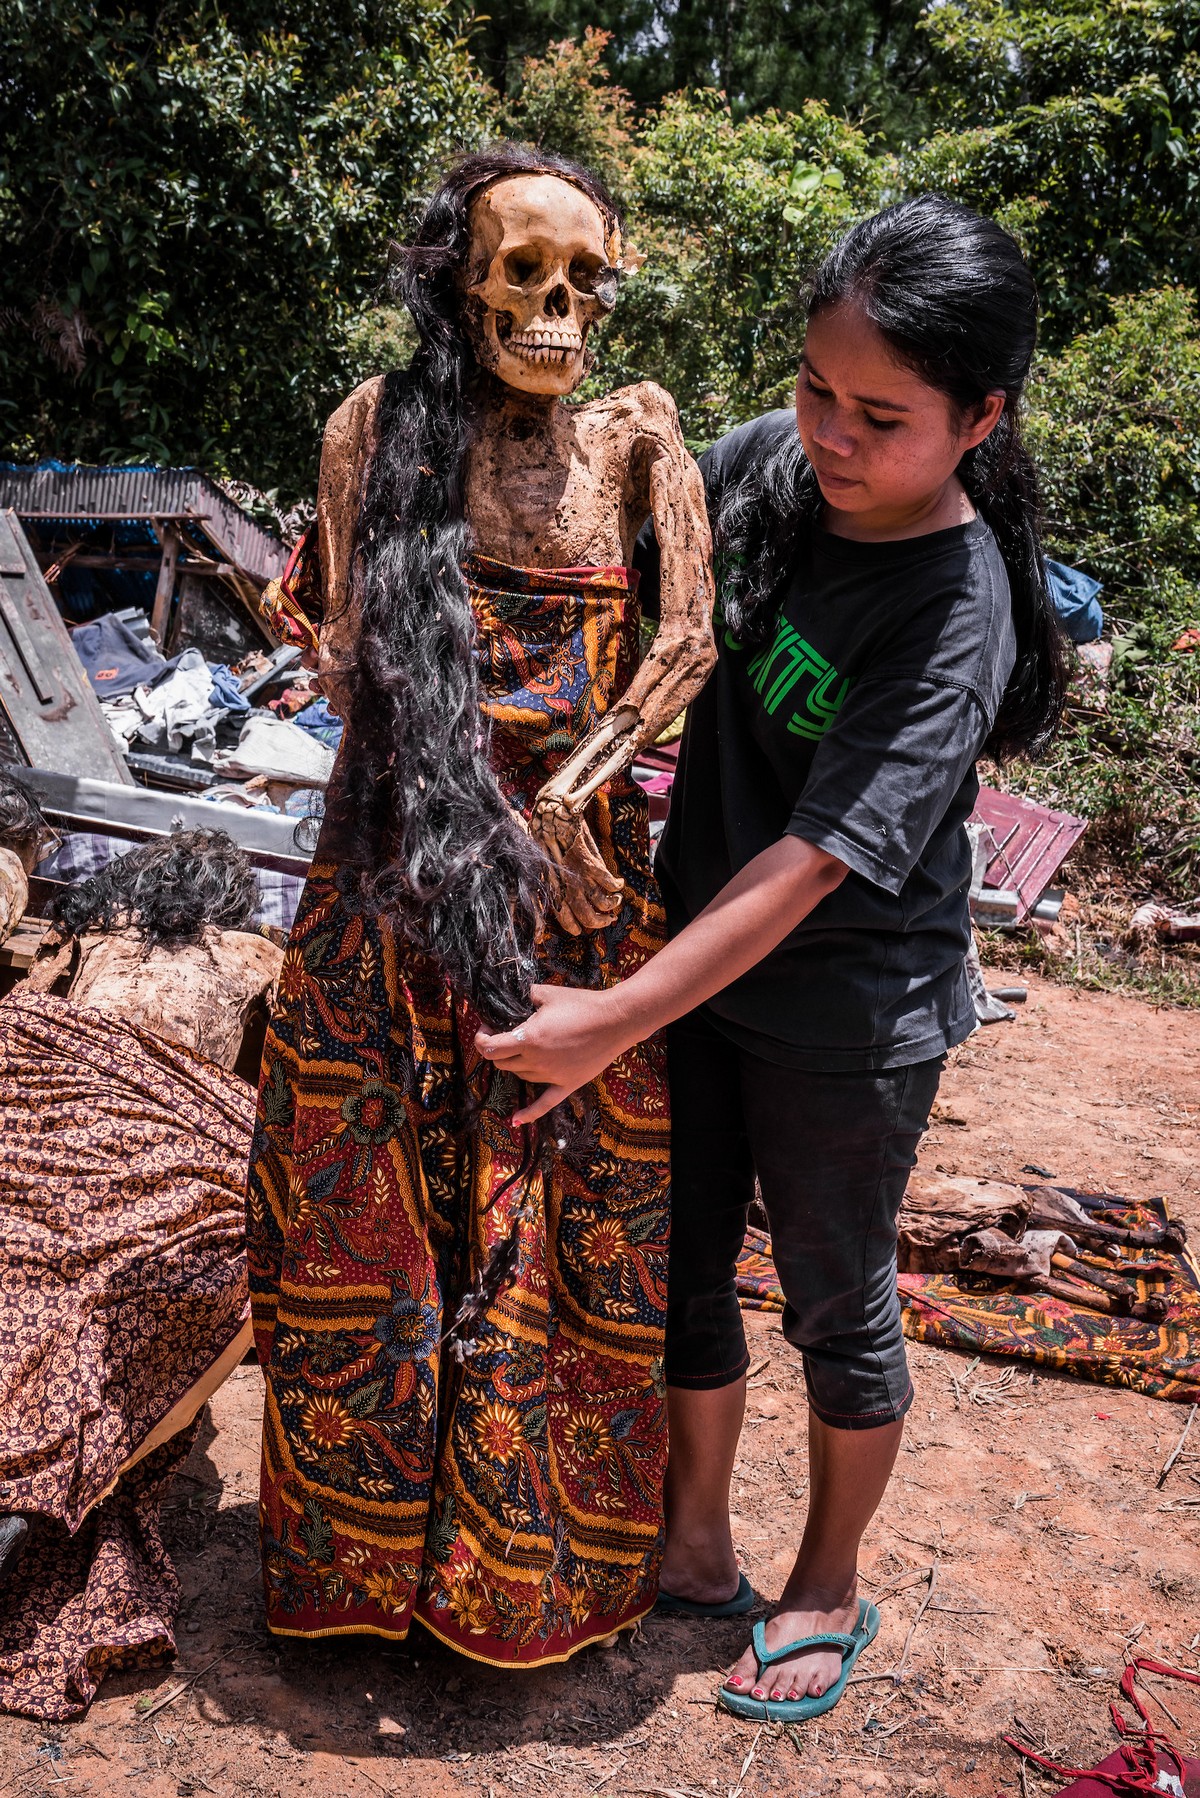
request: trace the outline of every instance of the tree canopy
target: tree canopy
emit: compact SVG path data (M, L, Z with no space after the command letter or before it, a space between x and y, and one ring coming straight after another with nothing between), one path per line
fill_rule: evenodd
M453 148L507 133L590 162L624 203L642 267L625 281L585 395L647 377L672 390L695 446L789 395L800 343L802 274L855 218L903 194L937 188L998 217L1025 247L1045 303L1043 346L1028 402L1029 434L1045 474L1050 548L1105 579L1105 602L1119 623L1116 686L1100 714L1076 715L1034 780L1045 797L1093 816L1092 843L1114 832L1132 857L1158 833L1164 886L1200 879L1200 823L1194 802L1200 659L1172 649L1200 619L1200 0L605 0L500 0L474 15L470 0L132 0L104 9L73 0L9 0L0 10L0 455L197 463L295 499L312 493L323 418L358 378L406 361L413 343L406 315L374 302L389 236L402 233L425 180ZM1146 774L1129 791L1127 756Z
M921 26L925 0L744 0L739 4L718 0L518 0L491 7L476 40L481 65L505 98L519 87L526 58L541 56L552 41L578 40L588 28L606 34L605 62L610 76L627 89L638 108L657 105L670 94L705 87L725 94L736 119L767 109L795 112L809 99L821 99L835 112L864 118L894 136L911 134L924 115L923 91L930 51Z
M311 484L316 435L351 372L354 331L382 264L384 249L430 160L481 129L485 94L463 36L464 19L447 0L246 0L95 8L64 0L8 0L0 15L0 419L8 454L198 463L292 493Z
M1038 277L1051 337L1060 343L1084 325L1104 319L1109 298L1172 281L1200 285L1200 0L1056 0L1052 9L1022 0L950 0L928 11L923 27L932 49L930 105L940 129L901 158L906 188L936 187L1002 219L1021 238Z

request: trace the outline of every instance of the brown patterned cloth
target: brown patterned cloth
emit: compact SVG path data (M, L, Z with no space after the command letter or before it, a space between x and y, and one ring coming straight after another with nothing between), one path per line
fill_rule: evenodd
M118 1019L50 996L18 990L0 1004L0 1508L30 1517L32 1535L23 1561L0 1590L0 1707L51 1721L81 1714L105 1671L171 1652L175 1581L156 1522L158 1497L189 1446L182 1432L248 1340L243 1194L255 1099L247 1085L198 1055Z
M904 1333L908 1338L973 1353L1013 1357L1097 1383L1128 1388L1150 1396L1190 1404L1200 1401L1200 1265L1190 1251L1155 1250L1152 1259L1171 1270L1169 1279L1149 1281L1139 1276L1130 1285L1143 1300L1152 1289L1167 1299L1167 1315L1160 1324L1129 1316L1111 1316L1008 1282L970 1274L899 1274L898 1279ZM772 1258L769 1234L750 1227L738 1260L736 1287L741 1307L782 1313L785 1303ZM1139 1231L1162 1227L1169 1215L1163 1199L1138 1200L1060 1186L1061 1191L1106 1224ZM1148 1252L1123 1248L1120 1258L1137 1261Z
M122 1476L112 1494L91 1511L75 1536L53 1519L33 1518L27 1548L14 1576L0 1589L0 1709L46 1722L66 1722L83 1716L108 1673L141 1671L170 1659L175 1653L174 1621L180 1583L160 1531L159 1508L173 1477L188 1457L199 1423L193 1423Z

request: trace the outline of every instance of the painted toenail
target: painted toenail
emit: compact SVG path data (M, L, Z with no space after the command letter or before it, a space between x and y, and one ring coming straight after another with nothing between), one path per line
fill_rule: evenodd
M744 1683L741 1676L732 1676L727 1682L731 1687L740 1688Z
M764 1698L766 1695L764 1690L760 1687L754 1687L751 1695L758 1699Z
M780 1700L784 1695L782 1689L776 1688L772 1690L770 1695L772 1700Z

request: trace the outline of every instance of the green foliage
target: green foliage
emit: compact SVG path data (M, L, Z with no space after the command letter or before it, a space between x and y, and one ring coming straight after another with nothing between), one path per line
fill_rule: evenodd
M498 123L503 132L591 167L620 202L627 203L629 166L633 155L632 102L624 90L612 80L603 60L609 34L587 28L579 44L566 40L551 44L543 58L530 58L524 65L518 95L501 109Z
M442 0L241 0L221 11L201 0L155 10L85 8L69 0L10 0L0 11L0 57L6 101L0 126L0 389L0 441L6 454L196 462L216 472L250 473L258 484L293 494L310 486L322 420L356 375L351 334L365 294L378 275L386 235L400 224L411 193L432 155L479 130L485 101L452 5Z
M937 188L998 217L1021 237L1040 283L1051 339L1060 342L1083 326L1103 320L1110 297L1172 282L1200 286L1200 5L1197 0L1057 0L1052 9L1030 0L947 0L924 15L935 68L929 99L943 129L904 158L904 177L910 189Z
M601 346L599 376L606 387L652 377L675 394L688 437L706 442L768 406L789 403L802 333L799 291L804 273L853 219L878 203L881 170L862 133L812 101L798 114L769 113L738 122L719 95L703 90L669 99L643 130L628 176L631 236L646 262L626 284Z
M701 444L790 395L803 327L798 293L804 273L848 225L896 193L938 188L998 217L1026 247L1046 305L1045 350L1029 397L1028 438L1044 472L1052 552L1099 575L1115 639L1114 685L1105 705L1078 704L1047 760L1004 778L1094 820L1083 855L1123 866L1163 893L1187 900L1200 882L1200 658L1171 648L1200 609L1200 0L832 0L745 0L735 8L708 0L515 0L466 26L464 0L182 0L169 7L89 8L71 0L10 0L0 13L0 454L189 461L292 495L310 491L322 420L355 379L408 360L413 334L405 313L370 304L388 236L404 228L414 193L446 151L502 130L592 164L624 204L642 267L626 279L585 396L650 377L674 392L689 440Z
M1102 578L1114 649L1111 690L1103 705L1077 704L1044 763L1014 774L1021 789L1092 820L1082 857L1094 865L1118 866L1146 887L1188 901L1200 885L1200 809L1195 802L1200 765L1200 657L1172 648L1187 627L1200 623L1200 323L1193 294L1174 288L1114 299L1110 322L1074 338L1058 356L1043 360L1032 386L1027 432L1046 486L1049 547L1060 558Z
M798 114L767 113L741 120L711 87L673 96L635 129L629 97L606 73L604 34L588 31L579 45L563 42L524 64L518 95L506 105L502 122L515 134L591 165L602 174L626 209L629 238L643 264L625 281L614 317L600 337L598 368L582 397L644 379L655 379L675 395L688 437L704 443L767 407L790 400L802 331L799 291L804 274L851 221L877 204L884 168L861 131L812 101Z
M604 34L609 75L628 89L639 109L657 108L669 94L705 86L726 96L737 119L766 110L799 111L807 100L820 99L834 112L869 119L891 137L911 136L926 116L922 88L928 48L920 26L925 0L739 0L680 0L668 5L659 0L513 0L512 4L490 6L474 42L486 74L503 96L511 95L520 84L527 57L541 57L555 40L578 38L588 27Z
M1007 784L1043 802L1089 819L1089 831L1074 859L1091 871L1119 869L1123 880L1143 894L1152 892L1190 905L1200 888L1200 809L1195 801L1200 774L1200 657L1172 652L1171 646L1185 623L1197 621L1196 588L1191 589L1192 608L1174 605L1185 593L1167 593L1162 618L1148 633L1152 654L1142 663L1118 673L1102 707L1074 706L1048 755L1035 766L1017 767L1005 776Z
M1194 295L1178 287L1114 299L1109 322L1073 338L1057 356L1043 361L1032 386L1028 436L1045 484L1049 538L1059 559L1084 565L1106 583L1110 603L1136 617L1162 610L1156 592L1160 577L1178 574L1200 582L1200 324Z

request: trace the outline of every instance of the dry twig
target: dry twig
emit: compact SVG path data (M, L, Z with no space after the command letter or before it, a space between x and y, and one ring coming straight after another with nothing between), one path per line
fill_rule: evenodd
M1182 1728L1180 1721L1168 1705L1151 1686L1143 1670L1139 1669L1135 1676L1137 1682L1147 1694L1157 1703L1177 1729Z
M140 1701L135 1707L135 1721L142 1722L150 1720L160 1711L176 1701L182 1694L190 1689L209 1671L219 1663L229 1658L236 1651L231 1648L215 1658L195 1674L187 1678L160 1699L150 1704L143 1709Z
M906 1661L912 1641L930 1603L934 1593L938 1571L938 1562L933 1562L928 1571L928 1584L926 1593L910 1626L899 1658L893 1670L894 1677L898 1683Z
M1194 1403L1191 1408L1180 1438L1164 1463L1156 1481L1156 1489L1162 1489L1171 1471L1181 1456L1194 1420L1200 1405Z
M880 1673L852 1675L847 1685L874 1682L887 1679L897 1686L901 1683L908 1653L917 1629L929 1607L936 1585L939 1564L935 1561L927 1568L899 1582L897 1589L924 1579L928 1582L926 1592L908 1631L899 1658L890 1670ZM881 1597L889 1594L880 1593Z
M748 1771L755 1758L757 1749L766 1724L762 1724L759 1728L751 1745L743 1761L736 1787L730 1789L729 1798L740 1798L743 1792L745 1778Z

